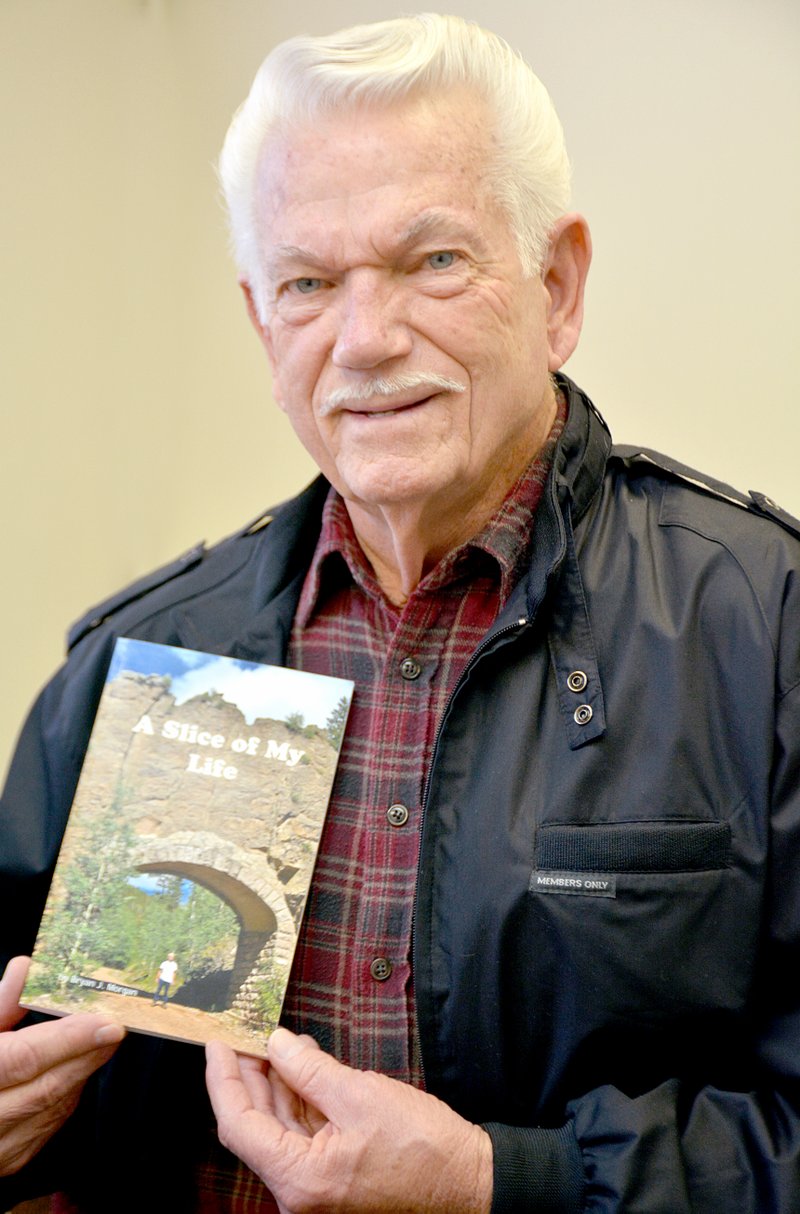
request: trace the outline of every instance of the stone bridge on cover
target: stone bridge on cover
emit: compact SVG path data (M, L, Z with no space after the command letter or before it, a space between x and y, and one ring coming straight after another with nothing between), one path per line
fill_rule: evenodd
M288 967L292 958L296 936L296 927L281 881L268 863L263 853L245 849L210 832L183 831L162 837L142 836L133 855L134 866L141 872L176 875L208 889L230 906L238 918L240 930L235 959L230 981L228 1005L240 1002L243 989L259 957L267 947L275 964Z

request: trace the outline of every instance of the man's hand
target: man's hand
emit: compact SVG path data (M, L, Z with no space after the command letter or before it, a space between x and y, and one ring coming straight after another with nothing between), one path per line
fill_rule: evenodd
M45 1143L66 1120L75 1108L84 1084L92 1072L109 1059L126 1032L122 1027L97 1015L81 1014L8 1032L26 1013L18 1006L29 963L29 958L17 957L9 962L0 984L0 1175L9 1175L19 1170Z
M467 1214L484 1214L490 1209L492 1190L492 1151L489 1136L433 1096L381 1075L349 1069L321 1051L311 1040L278 1028L269 1040L269 1063L236 1055L222 1043L212 1041L207 1048L207 1083L221 1142L254 1170L271 1190L284 1214L309 1214L313 1211L458 1211Z

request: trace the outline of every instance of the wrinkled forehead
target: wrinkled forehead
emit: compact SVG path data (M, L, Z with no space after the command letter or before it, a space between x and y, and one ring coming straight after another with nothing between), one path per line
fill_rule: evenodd
M423 233L414 231L416 223L431 225L428 216L435 212L437 222L448 213L466 229L477 232L488 224L496 233L498 223L507 228L507 217L497 206L487 170L490 142L481 110L465 97L446 104L418 103L338 112L316 125L291 126L272 132L262 149L256 183L255 213L262 271L271 279L279 246L296 246L315 251L327 265L347 259L343 250L374 249L386 258ZM441 239L450 242L444 229Z
M255 186L262 199L275 192L302 191L305 183L326 178L335 183L337 178L357 188L380 184L382 171L389 170L396 176L406 175L410 178L425 171L451 175L461 189L479 189L495 157L497 141L489 108L474 92L465 88L438 94L427 93L384 104L359 102L338 107L335 111L319 113L312 121L278 121L266 132L259 155Z

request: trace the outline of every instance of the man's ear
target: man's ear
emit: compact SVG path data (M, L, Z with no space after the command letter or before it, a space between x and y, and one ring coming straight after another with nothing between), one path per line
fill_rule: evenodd
M547 322L549 353L549 371L556 371L564 364L577 346L583 319L584 289L591 259L591 239L588 226L583 216L573 213L562 217L553 228L548 252L542 272L547 298Z
M271 352L269 348L269 338L266 329L259 316L253 290L249 282L241 277L238 281L245 299L246 307L249 318L261 341L267 349L267 352L271 359Z
M268 326L260 319L251 284L245 279L241 277L239 284L245 299L246 307L249 318L267 354L273 374L273 396L279 407L283 408L279 390L279 378L277 374L273 350L272 336Z

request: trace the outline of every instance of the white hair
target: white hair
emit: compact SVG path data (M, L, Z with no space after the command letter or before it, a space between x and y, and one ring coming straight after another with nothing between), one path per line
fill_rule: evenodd
M490 188L509 220L524 272L530 276L541 270L553 224L569 207L570 171L561 125L546 89L524 60L496 35L459 17L425 13L350 28L322 38L294 37L278 45L261 64L249 94L231 122L220 157L219 174L228 211L234 254L240 274L250 284L261 319L266 316L257 224L257 171L267 136L277 128L309 126L319 116L357 105L389 105L417 95L429 96L466 86L485 102L494 120L495 153L487 168Z

